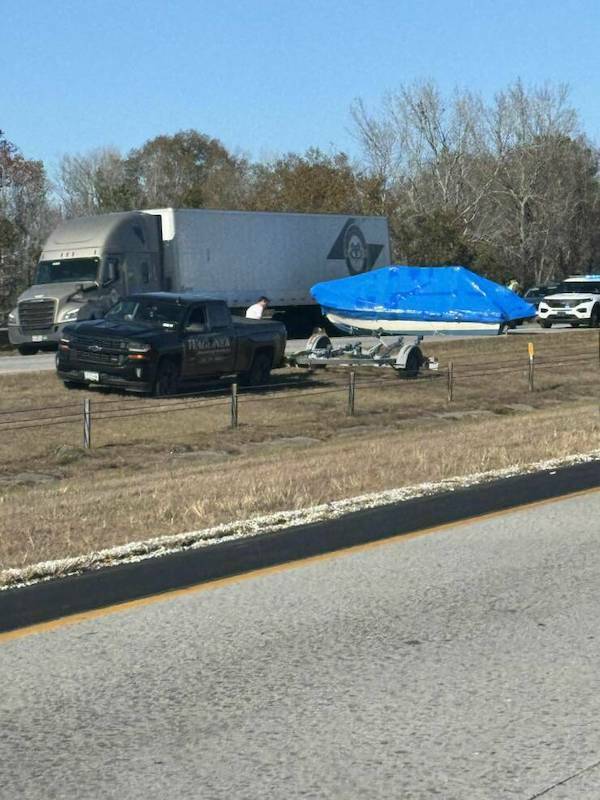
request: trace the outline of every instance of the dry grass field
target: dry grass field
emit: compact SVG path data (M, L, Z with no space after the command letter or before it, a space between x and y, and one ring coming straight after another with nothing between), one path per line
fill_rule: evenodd
M110 393L66 391L51 372L0 376L0 568L16 567L48 559L78 554L155 535L180 532L278 510L292 509L363 493L594 450L600 447L600 372L598 331L583 330L536 336L535 391L527 391L527 338L520 335L468 341L443 341L425 351L440 358L441 373L405 381L391 373L366 369L358 373L355 416L347 416L347 373L343 370L321 370L310 375L295 369L274 373L274 382L283 385L266 391L240 394L238 429L229 428L229 398L226 388L191 400L155 400ZM83 450L81 410L84 397L92 398L92 450ZM445 370L452 359L455 372L454 400L448 403Z

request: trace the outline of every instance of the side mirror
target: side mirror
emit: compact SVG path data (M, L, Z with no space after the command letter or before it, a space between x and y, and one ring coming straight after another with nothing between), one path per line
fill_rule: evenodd
M105 287L113 283L118 279L119 275L118 268L116 260L110 260L107 261L105 269L104 280L101 286Z

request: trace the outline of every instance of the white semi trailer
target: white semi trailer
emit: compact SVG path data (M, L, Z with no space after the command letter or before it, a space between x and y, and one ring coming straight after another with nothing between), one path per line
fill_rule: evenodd
M101 317L120 297L133 292L162 290L199 293L206 297L224 300L234 312L243 310L263 295L269 297L271 308L295 335L306 335L320 319L320 312L308 292L314 283L359 273L391 263L387 218L362 216L176 209L170 208L116 213L73 219L63 222L46 240L37 270L35 283L19 297L17 306L8 316L9 340L25 354L56 347L65 323Z

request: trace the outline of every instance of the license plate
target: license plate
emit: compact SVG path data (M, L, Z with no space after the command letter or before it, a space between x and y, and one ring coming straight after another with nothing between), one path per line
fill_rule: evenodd
M84 371L83 375L85 380L93 381L95 382L99 382L99 374L98 372L94 372Z
M40 335L32 335L32 342L41 342L46 340L48 336Z

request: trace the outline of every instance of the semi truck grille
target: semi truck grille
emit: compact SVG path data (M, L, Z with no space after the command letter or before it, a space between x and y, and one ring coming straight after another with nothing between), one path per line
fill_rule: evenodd
M23 301L18 304L19 324L22 329L28 331L35 331L46 330L52 327L54 322L55 304L54 300L34 300L30 301Z
M117 365L121 365L121 357L118 353L96 352L80 350L74 350L74 356L77 361L82 363L100 365L104 365L108 364Z

